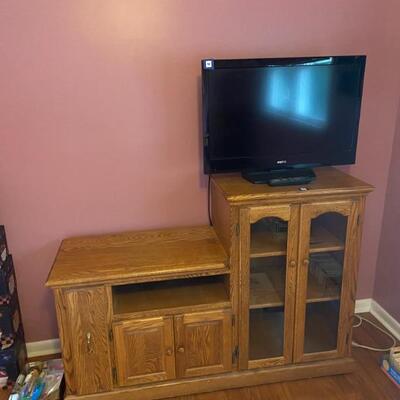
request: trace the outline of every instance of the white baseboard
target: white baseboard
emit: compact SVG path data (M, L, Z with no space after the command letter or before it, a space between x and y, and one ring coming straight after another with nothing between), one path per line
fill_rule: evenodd
M355 313L364 313L369 312L399 340L400 340L400 323L397 321L372 298L356 300L355 309ZM28 357L35 357L59 353L61 352L60 341L59 338L42 341L27 343L27 347Z
M370 312L387 330L399 340L400 340L400 323L394 318L378 303L373 299L371 303L371 308Z
M27 349L27 354L29 358L47 355L52 354L56 354L61 352L60 340L58 339L53 339L41 341L33 342L26 343Z
M369 299L356 300L355 313L361 313L370 312L387 330L399 340L400 340L400 323L394 318L378 303L374 299L369 298Z

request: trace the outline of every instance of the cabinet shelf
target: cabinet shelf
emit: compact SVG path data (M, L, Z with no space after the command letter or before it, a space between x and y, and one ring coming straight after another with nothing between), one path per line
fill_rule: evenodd
M260 288L256 290L250 290L250 309L270 308L283 306L285 296L283 266L269 266L262 272L255 273L260 275L258 277L268 283L264 289ZM340 294L339 287L334 287L326 288L322 286L312 274L309 274L307 297L306 302L309 303L325 302L339 299Z
M214 276L197 278L179 279L169 281L153 282L115 286L112 289L114 317L123 316L130 314L152 311L168 310L203 305L217 305L222 308L230 306L227 284L227 276Z
M258 228L251 231L251 240L250 257L253 258L279 256L286 255L287 239L287 232L275 233ZM312 233L310 244L310 253L314 253L332 251L339 251L344 249L344 243L338 238L322 226L316 226Z

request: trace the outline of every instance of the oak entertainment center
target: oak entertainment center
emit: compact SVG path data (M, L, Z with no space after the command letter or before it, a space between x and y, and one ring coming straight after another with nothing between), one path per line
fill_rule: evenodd
M317 180L303 188L298 186L278 187L251 184L237 174L213 176L211 182L212 227L206 226L72 238L63 241L46 284L54 290L65 371L68 400L85 398L108 399L156 399L236 387L350 372L354 367L351 351L352 322L365 196L373 190L371 186L332 167L316 168Z

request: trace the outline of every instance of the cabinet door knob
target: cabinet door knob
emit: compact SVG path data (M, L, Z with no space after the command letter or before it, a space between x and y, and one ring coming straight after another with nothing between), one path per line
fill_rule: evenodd
M166 351L166 355L169 356L171 356L173 353L172 349L170 348L169 347Z
M291 262L290 260L289 266L292 268L296 267L296 261L292 260Z
M177 352L184 353L185 349L184 351L184 347L179 347L177 350L179 351Z
M304 259L303 262L304 265L307 266L309 265L309 259Z

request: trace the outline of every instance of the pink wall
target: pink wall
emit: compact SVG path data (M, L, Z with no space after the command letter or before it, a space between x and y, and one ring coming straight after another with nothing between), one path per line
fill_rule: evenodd
M398 95L397 65L392 66L392 35L396 25L392 18L395 1L378 2L374 0L302 0L171 0L167 1L99 0L66 1L58 0L1 0L0 5L0 177L0 221L6 225L10 248L14 254L27 339L31 341L57 337L52 297L44 282L61 239L67 235L206 223L206 190L201 170L201 156L199 136L199 79L201 58L289 56L362 53L368 56L357 165L347 169L377 186L368 203L358 297L370 297L372 292L391 147L393 138Z
M386 198L384 216L380 243L373 298L388 312L398 321L400 321L400 304L399 300L400 286L400 273L399 250L400 240L399 236L400 216L400 106L399 108L398 119L395 139L393 149Z

